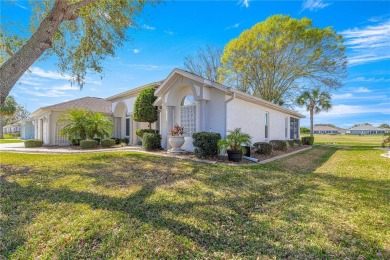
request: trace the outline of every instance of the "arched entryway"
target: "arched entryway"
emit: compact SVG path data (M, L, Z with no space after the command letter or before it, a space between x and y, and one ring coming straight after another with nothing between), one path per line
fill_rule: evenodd
M120 138L126 137L126 130L130 130L130 126L129 124L128 129L127 128L127 123L130 124L130 119L126 120L127 111L127 107L126 106L123 102L119 102L115 107L114 112L114 128L113 137ZM130 133L128 133L129 137Z

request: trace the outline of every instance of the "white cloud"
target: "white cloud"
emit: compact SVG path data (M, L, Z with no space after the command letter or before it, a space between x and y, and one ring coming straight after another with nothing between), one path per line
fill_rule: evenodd
M247 9L249 6L249 1L251 0L239 0L239 4L242 6L246 7Z
M133 49L133 53L136 54L137 54L141 51L138 49Z
M358 93L368 93L372 91L365 87L360 87L356 89L355 92Z
M317 118L315 119L328 118L340 118L347 117L351 115L353 115L360 114L358 115L367 114L372 114L376 113L383 114L389 114L390 116L390 103L388 102L383 102L385 103L381 103L373 105L346 105L342 104L338 105L334 105L330 111L326 112L322 112L315 116ZM303 108L299 108L298 111L307 117L309 117L309 113Z
M155 27L144 24L143 26L142 24L142 28L148 30L155 30L156 28Z
M28 8L20 4L16 3L15 4L15 5L25 10L28 10Z
M374 77L368 78L362 76L360 77L354 78L349 81L356 82L390 82L390 79L384 78L385 77L379 78L372 78Z
M169 35L175 35L176 33L170 30L165 30L164 32Z
M239 23L235 23L234 25L226 27L225 30L233 29L236 28L237 28L241 25Z
M314 11L315 12L326 7L330 5L329 3L326 3L322 0L305 0L302 5L302 9L300 13L306 10Z
M337 100L338 99L344 99L353 97L352 93L347 93L343 94L332 94L332 98Z
M65 85L61 85L50 87L44 87L36 86L32 88L30 88L19 86L18 89L25 94L28 94L33 96L42 97L63 97L72 96L66 91L70 91L79 90L81 89L75 86L71 86L70 84L63 84Z
M349 65L356 65L382 60L390 59L390 19L378 22L374 25L370 25L360 28L355 27L341 32L345 40L345 44L350 51L349 56ZM375 21L379 20L376 17Z
M48 70L45 70L38 67L30 67L30 74L33 75L45 78L54 79L63 79L67 80L71 79L71 76L66 74L63 75L60 73Z

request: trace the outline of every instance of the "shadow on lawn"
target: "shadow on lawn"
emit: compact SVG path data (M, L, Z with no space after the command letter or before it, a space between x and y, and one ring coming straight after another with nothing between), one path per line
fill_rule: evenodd
M331 150L325 152L302 172L293 174L286 170L290 163L288 158L281 164L276 163L268 167L249 168L244 166L241 172L237 172L239 168L219 167L188 162L177 162L173 159L163 160L154 161L155 157L129 155L118 161L112 172L106 170L110 164L104 163L99 164L96 157L92 157L90 162L83 162L78 165L82 170L82 175L94 179L96 185L106 185L112 188L136 178L131 183L141 185L141 189L127 197L118 198L87 192L64 189L50 189L33 186L22 186L17 183L8 181L7 178L19 173L9 169L6 174L0 176L0 197L7 207L14 207L32 202L47 201L51 203L63 203L85 204L95 209L121 212L143 223L151 224L156 230L168 230L177 237L183 236L195 243L196 247L189 245L181 245L185 248L175 257L196 257L201 253L212 257L214 252L221 252L242 257L254 257L258 255L266 255L286 258L313 257L337 257L346 255L339 252L325 251L323 247L304 245L306 247L292 246L282 228L275 228L272 221L285 221L292 225L298 225L318 219L313 209L298 210L303 200L308 200L312 203L330 203L318 194L318 184L307 181L308 173L323 164L336 150ZM194 179L212 188L228 191L229 196L223 199L216 199L212 193L182 189L183 196L201 197L202 201L188 201L181 203L174 203L164 200L156 202L148 201L159 189L188 179ZM0 251L5 257L9 257L20 246L26 242L17 230L20 225L24 225L34 220L34 208L19 209L31 214L24 223L15 222L11 214L4 224L3 235ZM186 214L205 220L213 228L203 229L165 216L164 211L176 216ZM63 256L70 256L80 246L79 242L66 246ZM107 239L103 234L96 234L94 243L101 244ZM120 169L123 173L128 172L129 176L111 173ZM178 166L186 167L186 172L175 172L174 168L182 169ZM326 182L333 182L326 176L316 176ZM375 187L385 187L383 182L371 183ZM333 221L324 219L322 225L331 225ZM332 185L340 185L345 181L340 178ZM92 170L88 166L92 161L97 162ZM268 217L263 220L255 220L254 216ZM103 154L103 160L116 160ZM270 174L261 169L278 170ZM146 164L152 164L150 169L143 171ZM362 243L370 243L362 235L361 238ZM155 253L154 257L166 257L168 256ZM309 151L306 158L314 158ZM6 208L5 214L14 209ZM12 242L6 239L12 236ZM223 210L232 213L223 213ZM271 215L274 210L276 215Z

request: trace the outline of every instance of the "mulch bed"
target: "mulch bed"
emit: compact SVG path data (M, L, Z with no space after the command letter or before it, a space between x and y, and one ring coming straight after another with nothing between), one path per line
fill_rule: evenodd
M282 151L276 150L278 151L272 151L271 155L267 155L257 154L252 151L251 152L251 157L259 159L261 161L268 159L269 159L282 155L307 148L309 146L301 146L299 147L295 147L287 149L289 150ZM232 162L228 160L227 156L217 156L219 157L209 158L205 160L213 162L226 164L239 165L256 164L256 162L251 161L244 159L242 161L238 162ZM196 157L194 153L191 153L187 152L189 153L185 153L178 155L174 156L183 159L191 159L196 160L200 158ZM153 151L157 153L162 153L172 155L166 151Z

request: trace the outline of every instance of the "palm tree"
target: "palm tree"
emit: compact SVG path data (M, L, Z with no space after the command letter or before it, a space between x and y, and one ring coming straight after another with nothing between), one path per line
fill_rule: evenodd
M84 109L72 109L70 110L69 110L58 119L59 124L60 123L64 123L64 126L61 128L60 133L61 136L68 136L68 140L71 141L74 139L86 139L87 135L87 124L86 124L88 116L88 112Z
M308 112L309 110L310 112L310 135L312 138L313 134L313 115L316 114L320 113L322 111L328 111L332 108L331 101L331 97L329 93L327 92L321 92L321 89L318 87L310 91L306 91L301 94L297 99L297 104L301 106L305 106Z
M88 113L87 126L87 136L91 139L95 137L95 135L100 138L103 139L106 137L110 137L112 133L113 129L113 124L111 120L106 117L106 116L99 112L90 112Z

